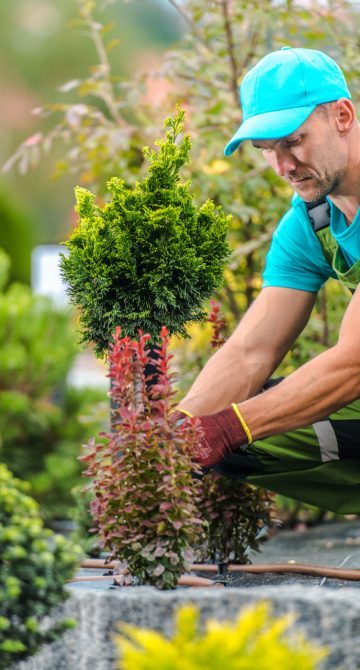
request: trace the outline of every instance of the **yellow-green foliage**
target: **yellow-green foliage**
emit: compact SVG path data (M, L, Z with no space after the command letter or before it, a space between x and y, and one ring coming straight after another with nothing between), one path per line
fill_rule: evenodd
M300 634L284 635L294 618L291 614L276 618L271 616L269 604L265 602L241 611L234 622L207 621L204 633L199 632L199 612L195 606L187 605L181 608L176 615L175 635L170 639L155 631L136 627L126 624L121 625L122 634L116 640L120 653L119 669L124 670L215 670L295 670L314 670L327 653L324 649L316 648Z
M70 595L65 589L65 582L72 577L81 555L80 549L74 546L64 538L44 528L37 503L27 494L29 484L12 476L4 464L0 464L0 670L6 670L15 663L35 654L42 644L54 641L66 629L73 626L74 622L67 620L42 625L55 606L60 604Z

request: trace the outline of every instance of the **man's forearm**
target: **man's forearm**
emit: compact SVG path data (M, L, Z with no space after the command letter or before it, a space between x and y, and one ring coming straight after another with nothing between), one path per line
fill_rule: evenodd
M360 397L360 352L356 351L337 346L317 357L294 373L280 384L257 396L212 414L200 416L199 421L204 434L194 453L195 459L204 467L212 467L233 451L245 448L249 443L268 436L281 434L290 430L294 430L323 419L334 411Z
M223 347L212 356L201 371L193 385L185 397L181 402L180 406L195 415L211 414L227 407L233 402L239 402L252 396L260 390L272 371L275 364L266 357L247 355L241 352L239 348L227 342Z
M240 402L257 394L283 358L290 347L307 322L315 299L313 294L306 292L274 287L270 287L262 290L242 319L233 334L220 350L211 357L197 378L190 390L180 403L181 407L198 416L215 413L227 407L234 402Z
M299 428L313 423L327 416L331 413L360 397L360 364L357 356L351 355L351 351L339 346L335 346L304 365L278 385L270 389L259 396L251 398L237 405L251 432L253 440Z

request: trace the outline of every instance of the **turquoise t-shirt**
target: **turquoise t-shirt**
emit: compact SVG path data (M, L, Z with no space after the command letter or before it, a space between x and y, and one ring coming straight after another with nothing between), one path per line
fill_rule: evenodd
M335 273L327 261L322 251L321 245L310 223L305 204L297 194L292 199L292 207L284 216L276 228L268 254L263 275L263 287L274 286L291 288L313 292L317 291L329 277L337 278ZM330 225L331 233L337 241L350 267L360 258L360 208L350 226L347 225L346 220L342 212L329 200L330 208Z

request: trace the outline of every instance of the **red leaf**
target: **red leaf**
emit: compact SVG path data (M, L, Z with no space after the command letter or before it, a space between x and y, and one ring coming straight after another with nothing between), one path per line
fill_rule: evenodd
M165 502L160 504L160 508L158 508L162 511L167 511L173 509L173 505L171 503Z

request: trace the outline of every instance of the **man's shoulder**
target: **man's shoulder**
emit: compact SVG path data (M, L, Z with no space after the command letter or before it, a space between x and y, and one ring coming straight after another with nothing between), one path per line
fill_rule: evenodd
M311 228L311 225L305 201L297 194L295 193L291 200L291 206L288 211L289 215L293 214L298 219L302 220L305 225Z
M263 286L280 286L316 292L331 274L331 268L325 258L319 241L312 227L307 211L305 202L296 194L292 199L291 206L281 219L275 230L270 248L267 255L266 264L263 276Z
M305 236L309 242L314 240L314 234L307 211L305 202L296 194L292 197L291 205L281 219L275 231L275 236L290 235L295 240Z
M300 207L305 209L306 210L305 202L303 200L297 193L294 193L294 194L291 201L292 208L295 208Z

